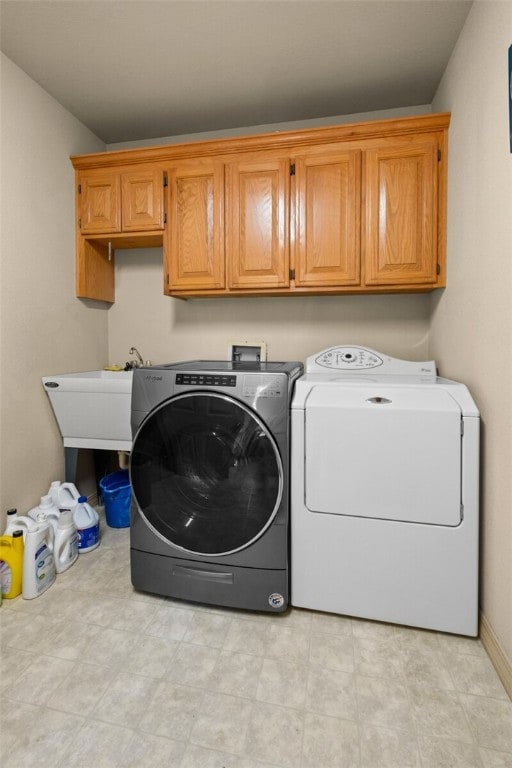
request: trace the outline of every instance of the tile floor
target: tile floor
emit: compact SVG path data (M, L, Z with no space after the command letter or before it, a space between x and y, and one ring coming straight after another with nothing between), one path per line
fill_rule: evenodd
M43 595L33 600L4 601L0 610L1 670L0 758L3 768L26 768L43 765L52 768L128 766L182 768L512 768L512 706L479 640L470 639L296 609L280 615L257 614L189 604L134 592L129 581L129 531L104 528L100 548L84 555Z

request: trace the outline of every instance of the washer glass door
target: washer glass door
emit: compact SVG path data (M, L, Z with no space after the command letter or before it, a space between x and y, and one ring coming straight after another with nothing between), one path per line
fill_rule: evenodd
M153 529L162 537L177 547L191 553L208 555L227 554L244 548L260 536L271 523L278 510L283 490L283 468L277 445L265 425L252 410L227 395L210 392L191 392L173 398L157 407L144 421L134 439L130 462L131 482L135 499L142 514Z

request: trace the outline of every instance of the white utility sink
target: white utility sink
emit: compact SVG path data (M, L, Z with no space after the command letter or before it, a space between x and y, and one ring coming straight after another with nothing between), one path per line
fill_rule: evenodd
M115 371L98 370L76 373L61 374L42 377L43 386L49 397L63 440L65 447L131 451L132 441L130 422L133 371Z

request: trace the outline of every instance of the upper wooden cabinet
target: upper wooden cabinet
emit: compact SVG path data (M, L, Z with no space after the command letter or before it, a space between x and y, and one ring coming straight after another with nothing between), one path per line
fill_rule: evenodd
M290 164L287 159L263 158L231 162L227 168L226 191L226 260L230 289L281 288L289 286L290 261L289 256L289 214Z
M298 155L295 161L295 229L295 285L300 286L356 286L360 284L360 240L361 150L339 151L306 155Z
M149 166L127 171L107 171L102 169L78 174L77 182L78 186L79 222L81 234L90 234L158 230L164 228L163 205L163 193L164 175L160 169Z
M159 230L164 228L164 218L163 195L165 179L164 174L157 168L149 167L121 174L121 213L122 231L128 232L133 231Z
M77 240L76 245L76 294L81 297L113 302L115 297L114 285L115 249L120 248L149 247L162 245L164 224L164 172L158 165L150 164L131 167L105 167L77 170L76 181Z
M121 174L101 171L78 175L78 190L79 218L79 225L81 233L88 234L121 232Z
M191 291L200 290L219 290L225 288L223 200L224 169L222 163L215 160L204 159L199 162L181 162L168 170L169 220L164 243L165 261L165 274L164 291L177 290Z
M428 291L445 285L446 190L448 113L406 118L114 152L72 158L77 174L77 296L114 301L114 248L164 246L164 293L181 298L236 295L283 295ZM163 178L169 181L164 192Z
M365 281L368 286L401 285L431 285L437 282L438 253L437 248L438 216L438 144L435 136L410 137L408 142L398 142L386 147L371 149L366 152L364 247L366 272Z

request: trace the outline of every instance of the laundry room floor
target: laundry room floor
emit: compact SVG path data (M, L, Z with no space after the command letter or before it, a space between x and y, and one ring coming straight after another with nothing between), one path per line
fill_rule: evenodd
M129 576L129 530L103 527L101 547L84 555L38 599L5 601L0 609L1 663L0 763L5 768L47 765L56 768L128 766L163 768L512 768L512 705L479 640L296 609L275 616L189 604L133 591Z

